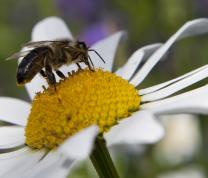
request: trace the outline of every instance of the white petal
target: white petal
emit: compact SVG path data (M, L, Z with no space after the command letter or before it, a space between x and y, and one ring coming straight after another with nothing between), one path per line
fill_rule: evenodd
M202 87L196 89L179 95L165 99L159 101L153 102L146 104L140 105L141 109L146 109L156 114L160 114L185 113L193 113L208 114L208 85L206 85Z
M91 48L92 49L93 49L99 53L101 57L105 60L105 65L99 57L98 55L91 51L89 54L95 67L99 67L109 71L112 71L112 69L116 52L118 45L121 39L125 34L126 33L122 31L114 34L109 37L102 40L94 44Z
M73 165L73 161L72 160L68 160L62 155L55 151L50 151L50 153L37 164L36 164L34 168L30 170L28 170L20 177L23 178L29 178L27 177L34 178L66 178L69 172Z
M156 100L161 99L177 92L193 84L198 82L198 81L202 80L207 77L208 77L208 65L206 65L205 68L202 69L194 73L194 74L187 77L166 87L152 93L144 95L141 97L141 101L143 102L152 101Z
M30 112L30 108L31 108L30 104L24 101L18 99L7 97L0 97L0 120L3 121L18 125L25 126L27 121L28 116Z
M32 41L43 41L48 40L65 39L73 39L72 35L64 21L60 18L56 17L49 17L42 20L35 25L32 31Z
M160 47L161 47L162 44L158 43L159 44L153 44L145 46L141 48L134 52L128 60L126 64L121 68L116 71L116 74L127 80L129 80L133 75L136 70L141 63L141 61L146 59L156 50Z
M181 27L168 41L151 56L144 65L141 69L134 77L130 82L136 86L138 86L145 78L149 73L151 70L157 63L165 54L174 43L178 40L186 37L193 36L201 34L206 33L208 32L208 19L204 18L200 19L198 19L191 21L188 22Z
M44 152L38 151L33 151L28 148L29 147L25 147L23 148L13 152L5 153L0 154L0 177L13 178L20 177L22 176L17 176L21 173L27 170L27 169L31 169L42 157L44 154Z
M164 130L162 126L160 125L158 121L156 121L154 115L149 112L143 111L139 111L135 113L130 117L119 122L119 124L113 127L110 131L105 134L105 137L109 146L119 144L148 144L156 142L162 138L164 134Z
M81 131L75 135L71 137L67 140L58 148L58 152L64 155L71 160L75 160L73 159L80 160L85 159L90 153L93 147L93 145L95 138L97 135L99 130L97 126L92 126L90 127L85 129Z
M0 149L5 149L19 146L24 144L25 142L24 132L24 128L23 127L15 126L3 126L1 127L0 128Z
M26 173L25 174L22 178L28 178L26 177L36 178L40 177L45 178L57 178L55 177L65 178L66 176L69 172L73 165L74 161L80 160L84 159L89 156L93 146L94 140L98 133L98 127L96 126L92 126L88 128L71 137L62 144L58 149L54 151L49 153L34 169Z
M208 65L204 65L206 66L203 66L190 72L183 75L174 79L168 81L154 86L143 89L141 89L139 90L139 94L142 95L148 94L154 92L158 90L174 83L194 74L202 70L203 69L208 67Z

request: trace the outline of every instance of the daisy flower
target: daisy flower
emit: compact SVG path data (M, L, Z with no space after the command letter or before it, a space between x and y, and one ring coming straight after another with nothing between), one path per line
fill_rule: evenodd
M69 168L78 160L86 158L93 146L93 142L98 132L96 125L99 127L99 133L103 134L108 146L112 146L118 144L129 144L154 143L163 137L164 131L160 124L155 120L155 116L159 116L164 114L185 113L200 113L207 114L207 94L208 86L204 86L190 91L175 95L175 93L207 77L208 71L208 66L206 65L174 79L148 88L136 90L136 88L147 76L151 70L177 40L187 37L202 34L208 32L208 19L198 19L186 23L172 36L163 44L156 44L145 46L135 51L124 66L112 73L112 68L117 46L125 32L119 32L109 37L94 44L91 48L97 51L105 60L106 64L102 64L97 55L93 53L89 54L93 62L97 69L93 72L86 69L79 71L75 65L65 66L60 69L68 77L57 84L56 88L56 92L50 87L44 91L42 87L47 85L44 79L37 75L30 83L26 84L26 88L32 100L32 106L25 102L16 99L8 98L0 98L0 106L5 109L0 110L0 119L5 122L15 124L12 126L5 126L0 128L1 135L0 142L1 148L5 151L0 156L1 163L0 170L0 176L11 177L17 175L21 177L65 177ZM34 28L32 34L32 41L50 40L67 38L73 40L71 33L62 20L56 17L50 17L38 23ZM58 146L54 151L47 152L44 150L50 150ZM28 163L23 165L20 163Z

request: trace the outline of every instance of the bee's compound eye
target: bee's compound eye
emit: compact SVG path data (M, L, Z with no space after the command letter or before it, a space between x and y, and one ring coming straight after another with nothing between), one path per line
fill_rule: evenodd
M78 44L79 48L83 49L87 49L87 47L85 43L86 42L78 42Z

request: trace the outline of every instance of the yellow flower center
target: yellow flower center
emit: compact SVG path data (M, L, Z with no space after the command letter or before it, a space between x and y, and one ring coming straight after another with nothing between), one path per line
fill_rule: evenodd
M140 97L133 85L129 84L128 81L121 78L112 73L103 71L99 69L93 72L89 70L80 70L71 75L63 81L59 82L54 91L54 87L50 87L42 93L38 93L32 103L32 107L25 133L26 137L26 144L31 147L39 149L44 147L50 149L51 149L61 144L65 139L81 130L82 129L94 124L98 125L101 133L108 131L111 127L117 123L117 121L128 116L133 112L139 109L140 101Z

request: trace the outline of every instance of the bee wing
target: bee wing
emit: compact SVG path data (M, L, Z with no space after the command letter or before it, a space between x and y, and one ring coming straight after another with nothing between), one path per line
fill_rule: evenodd
M33 48L38 47L45 46L49 45L53 43L52 41L37 41L35 42L29 42L23 45L23 47L30 47L28 48L35 47Z
M66 39L62 39L60 40L45 41L41 41L29 42L23 45L23 47L31 47L29 48L33 47L37 47L46 46L53 44L60 45L65 45L71 42L70 40Z
M28 51L21 51L10 56L11 57L6 58L6 60L18 59L18 58L26 56L31 50L26 50Z

